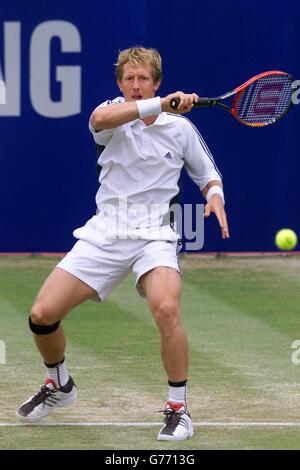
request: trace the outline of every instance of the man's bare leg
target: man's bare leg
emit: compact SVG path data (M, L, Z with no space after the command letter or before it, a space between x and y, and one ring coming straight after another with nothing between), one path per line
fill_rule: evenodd
M141 284L146 294L149 305L158 326L161 336L161 350L162 360L168 377L169 393L169 397L164 411L165 417L164 423L158 434L157 440L177 441L187 439L193 436L193 428L191 418L187 410L186 399L186 389L188 366L188 358L189 354L188 341L186 334L181 324L179 307L181 288L181 280L179 274L175 269L164 267L157 267L144 275L141 280Z
M59 323L68 313L75 306L96 295L95 291L71 274L59 268L55 268L44 283L32 307L30 318L30 326L33 331L34 339L47 368L47 378L45 383L35 395L31 397L20 406L17 411L18 418L27 423L37 422L43 419L55 408L69 405L76 400L77 394L75 383L69 374L64 356L66 342L63 328Z
M61 320L76 306L86 300L95 296L96 292L87 285L71 274L59 268L55 268L46 280L41 289L33 305L31 312L31 319L34 324L39 325L52 325ZM34 340L45 362L51 364L57 363L63 360L66 343L64 332L60 324L58 328L55 332L50 334L40 335L33 333Z
M143 275L141 280L141 284L146 295L150 309L155 319L161 335L161 354L163 363L168 376L169 381L176 382L186 381L188 369L188 358L189 350L187 337L180 320L180 312L179 308L181 289L181 281L179 273L175 269L164 267L158 267Z

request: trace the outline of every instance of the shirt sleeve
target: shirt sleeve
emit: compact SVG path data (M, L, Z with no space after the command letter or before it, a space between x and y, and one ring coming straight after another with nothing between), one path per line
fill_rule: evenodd
M106 145L118 127L117 127L110 129L105 129L98 131L95 130L92 125L91 120L91 116L88 124L89 128L89 129L92 134L95 141L98 145ZM122 97L118 97L111 100L107 100L95 108L95 110L101 107L107 106L111 105L125 102L125 99Z
M210 181L215 180L221 181L222 176L216 165L212 155L203 138L198 130L189 120L185 119L184 127L185 141L184 157L185 161L184 167L191 178L198 186L202 190Z

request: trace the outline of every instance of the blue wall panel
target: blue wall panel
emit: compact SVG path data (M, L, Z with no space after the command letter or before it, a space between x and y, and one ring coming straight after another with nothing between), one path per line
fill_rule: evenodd
M91 111L101 101L118 95L113 66L119 50L135 44L157 47L163 56L164 78L160 91L161 95L180 89L208 96L227 91L255 74L268 69L281 69L291 72L296 78L300 78L300 67L298 47L300 43L300 3L295 0L254 0L248 4L233 0L218 3L146 0L138 2L100 1L70 2L2 0L0 14L0 61L2 72L6 74L7 58L4 53L8 41L4 34L4 25L11 21L20 23L20 50L21 110L18 116L2 116L0 103L0 158L1 164L0 183L0 251L65 251L73 245L72 230L85 222L95 211L94 197L97 187L95 148L87 127L87 122ZM222 242L215 219L205 221L205 240L204 251L266 251L275 249L273 241L276 230L284 226L292 227L300 233L299 133L300 111L296 106L287 117L275 125L264 129L251 129L243 126L221 110L194 110L188 117L196 124L206 140L222 173L226 194L226 205L231 231L231 239ZM52 101L60 102L62 89L55 75L58 66L81 67L80 112L71 116L56 118L44 116L34 108L30 91L33 74L29 67L33 47L40 48L38 39L34 42L33 33L43 22L65 20L77 29L81 45L80 52L63 52L58 37L50 42L50 93ZM203 202L196 188L185 175L182 202ZM41 58L37 57L33 68L37 74ZM10 53L15 55L15 49L9 48Z

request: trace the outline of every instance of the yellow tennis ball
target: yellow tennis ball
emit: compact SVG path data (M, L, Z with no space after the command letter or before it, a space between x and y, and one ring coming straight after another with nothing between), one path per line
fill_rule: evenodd
M296 247L298 240L297 235L293 230L289 229L280 229L276 234L275 239L275 243L278 248L285 251L292 250Z

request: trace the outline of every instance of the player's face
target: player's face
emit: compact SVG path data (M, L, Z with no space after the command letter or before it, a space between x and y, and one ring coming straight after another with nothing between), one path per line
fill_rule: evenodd
M154 83L151 66L147 65L135 67L126 62L123 67L123 74L122 79L117 81L119 87L124 96L125 101L135 101L141 99L145 99L154 97L155 93L159 87L160 82Z

